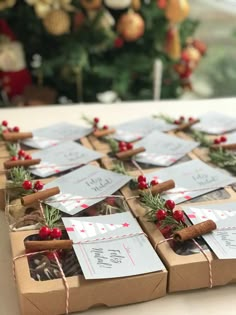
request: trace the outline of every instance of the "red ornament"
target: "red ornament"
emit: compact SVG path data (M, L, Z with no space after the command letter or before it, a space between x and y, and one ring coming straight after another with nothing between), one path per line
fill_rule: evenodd
M166 208L170 210L173 210L175 206L175 202L172 200L166 200L165 205Z
M51 231L51 235L50 233L51 238L56 239L57 239L61 238L62 234L61 230L58 228L53 228Z
M157 180L155 179L153 179L150 184L152 185L150 186L154 186L158 184L159 184Z
M177 210L173 212L173 217L176 221L181 222L179 221L184 221L184 216L183 211L179 210Z
M26 160L31 160L32 158L32 156L28 154L26 154L24 158Z
M166 218L167 214L165 210L161 209L159 210L157 210L156 215L157 220L160 221L164 220Z
M50 236L51 232L50 228L46 226L42 226L44 227L41 227L39 231L39 235L41 239L46 239Z
M14 127L13 128L13 132L19 132L20 130L21 129L17 126L16 126Z
M44 185L41 181L39 181L39 180L35 182L34 185L34 189L38 191L43 189Z
M18 151L18 155L21 159L21 157L25 157L26 153L25 151L21 149L21 150Z
M3 120L2 122L2 126L7 127L8 125L8 121L7 120Z
M218 138L217 138L215 139L214 140L214 144L220 144L221 142L222 141Z
M138 176L138 182L146 182L146 177L142 175Z
M225 136L221 136L220 138L220 142L226 142L227 141L227 137Z
M157 4L158 8L163 9L165 9L167 4L167 0L157 0Z
M32 182L28 180L26 180L22 183L22 187L26 190L31 190L32 188Z
M117 37L114 42L114 47L117 48L122 48L124 45L124 41L121 37Z
M126 148L127 146L128 151L129 150L133 149L133 144L131 143L127 143Z

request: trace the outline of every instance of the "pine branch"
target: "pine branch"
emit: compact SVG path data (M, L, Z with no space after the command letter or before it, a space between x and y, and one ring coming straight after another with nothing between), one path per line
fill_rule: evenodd
M24 169L24 167L13 167L15 168L10 169L9 174L10 181L12 182L11 185L12 186L21 186L24 181L27 180L32 180L33 178L28 170Z
M215 149L211 149L209 153L209 157L210 157L212 163L231 172L232 174L236 174L236 155L229 151L220 148L216 150Z
M109 146L112 152L112 153L116 153L120 150L119 149L118 141L112 138L108 137L103 137L102 139L107 143L108 143Z
M202 147L209 147L213 144L212 140L208 139L206 135L203 132L195 130L192 130L190 135L192 136L195 141L199 142Z
M46 206L44 210L46 225L50 228L52 228L56 226L61 218L61 215L59 210L53 207Z
M146 208L150 209L148 213L147 212L147 216L149 216L156 212L158 209L162 209L167 210L165 206L165 201L159 194L155 195L152 195L151 191L146 191L148 192L142 191L140 191L140 201L142 205Z
M18 145L14 143L13 144L9 142L7 142L6 145L6 147L11 157L12 156L17 156L18 149Z
M120 174L127 175L128 175L127 171L126 170L123 162L119 161L118 161L114 163L113 166L112 171Z

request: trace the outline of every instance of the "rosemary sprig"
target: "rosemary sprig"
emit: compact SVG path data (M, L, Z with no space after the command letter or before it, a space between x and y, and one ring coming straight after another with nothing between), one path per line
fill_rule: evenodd
M113 153L117 153L119 150L119 145L118 141L112 138L108 137L103 137L103 140L107 143L108 143L109 146L112 152Z
M46 206L44 210L46 225L50 228L52 228L56 226L59 222L61 218L61 215L59 210L53 207Z
M6 147L11 157L12 156L17 156L18 149L18 145L14 143L7 142L6 145Z
M208 138L203 132L195 130L192 130L190 135L192 136L195 141L199 142L202 147L210 147L213 143L213 141L209 139Z
M113 168L111 170L114 172L125 175L129 175L128 174L125 168L124 163L120 161L115 161L117 162L113 163Z
M174 123L174 119L171 117L167 115L163 114L159 114L157 115L153 115L153 118L156 118L161 119L168 123L172 124Z
M11 182L11 186L18 186L22 184L25 180L32 180L33 178L28 170L24 169L24 167L15 167L11 169L10 168L9 174L9 178Z
M209 155L211 162L220 167L225 169L229 171L233 174L236 174L236 155L231 152L221 148L217 149L212 149L209 151Z

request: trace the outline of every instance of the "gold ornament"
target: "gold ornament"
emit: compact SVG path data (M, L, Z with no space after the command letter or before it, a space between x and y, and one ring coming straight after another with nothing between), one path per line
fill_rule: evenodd
M69 32L71 23L69 14L66 12L62 10L52 10L43 20L43 24L46 30L51 34L57 36L62 35Z
M25 0L28 4L29 5L33 6L36 14L39 18L43 19L44 18L52 11L61 9L65 11L71 12L75 10L75 8L71 3L72 0Z
M102 0L80 0L80 2L83 8L87 10L97 10L101 7L102 3Z
M132 1L131 5L134 10L136 11L140 10L141 6L141 1L139 0L132 0Z
M135 12L131 11L130 12L123 14L118 21L117 26L117 30L124 39L129 42L134 41L135 41L143 35L145 30L145 24L143 19L140 14L139 14Z
M173 27L168 31L167 35L167 39L166 41L165 50L166 52L169 57L175 60L180 58L181 52L181 46L180 42L179 33L177 27Z
M0 11L14 6L16 2L16 0L1 0L0 3Z
M166 17L170 22L177 23L181 22L188 16L190 8L188 1L189 0L168 0L167 6L165 10L165 13Z

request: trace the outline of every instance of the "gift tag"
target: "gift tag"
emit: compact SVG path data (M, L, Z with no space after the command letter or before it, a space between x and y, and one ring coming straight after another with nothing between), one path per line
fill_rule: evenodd
M77 143L72 141L67 141L69 142L64 142L54 146L37 152L32 154L32 159L37 159L37 158L41 159L41 163L33 166L29 168L32 174L36 175L40 177L47 177L51 175L56 174L79 166L100 158L103 156L102 154L92 150L88 149L81 145Z
M92 129L91 128L83 127L64 122L54 124L47 127L42 128L34 130L33 133L33 138L22 141L27 146L39 149L42 149L58 144L59 142L71 140L77 140L91 133Z
M200 117L200 122L192 126L193 129L201 131L210 134L216 134L214 135L223 134L229 132L235 129L236 129L236 118L219 113L215 112L209 112Z
M236 202L229 202L231 203L219 204L212 204L204 206L189 206L182 207L186 214L189 218L193 224L203 222L209 219L213 220L217 224L217 229L209 233L202 236L219 259L236 259Z
M176 204L186 201L190 200L195 197L199 196L218 189L225 186L235 182L235 178L231 176L225 174L216 169L209 166L205 163L201 161L196 159L191 161L185 162L178 165L173 166L150 173L146 174L145 175L148 181L155 179L160 183L169 179L173 179L175 183L175 188L168 191L168 193L163 193L162 196L165 199L170 199L174 200Z
M140 147L142 146L147 150L144 152L136 155L135 159L137 162L146 163L153 165L162 166L168 166L174 163L184 156L184 155L192 150L197 147L199 143L192 141L185 140L178 138L174 136L168 135L158 131L152 131L149 135L145 137L141 140L135 143L135 147Z
M90 165L86 165L45 185L45 188L49 188L59 186L61 193L47 200L46 203L57 208L63 212L73 215L103 200L118 190L132 179L130 176L122 175Z
M63 218L63 222L70 237L74 244L73 246L84 275L86 279L100 279L122 277L137 275L164 270L165 268L137 222L129 212L116 214L105 216L99 216L75 218Z
M139 140L153 131L156 130L164 132L167 131L174 129L177 126L170 124L166 123L164 120L160 119L146 118L130 121L116 126L116 133L112 136L116 139L120 141L130 142L134 141Z

